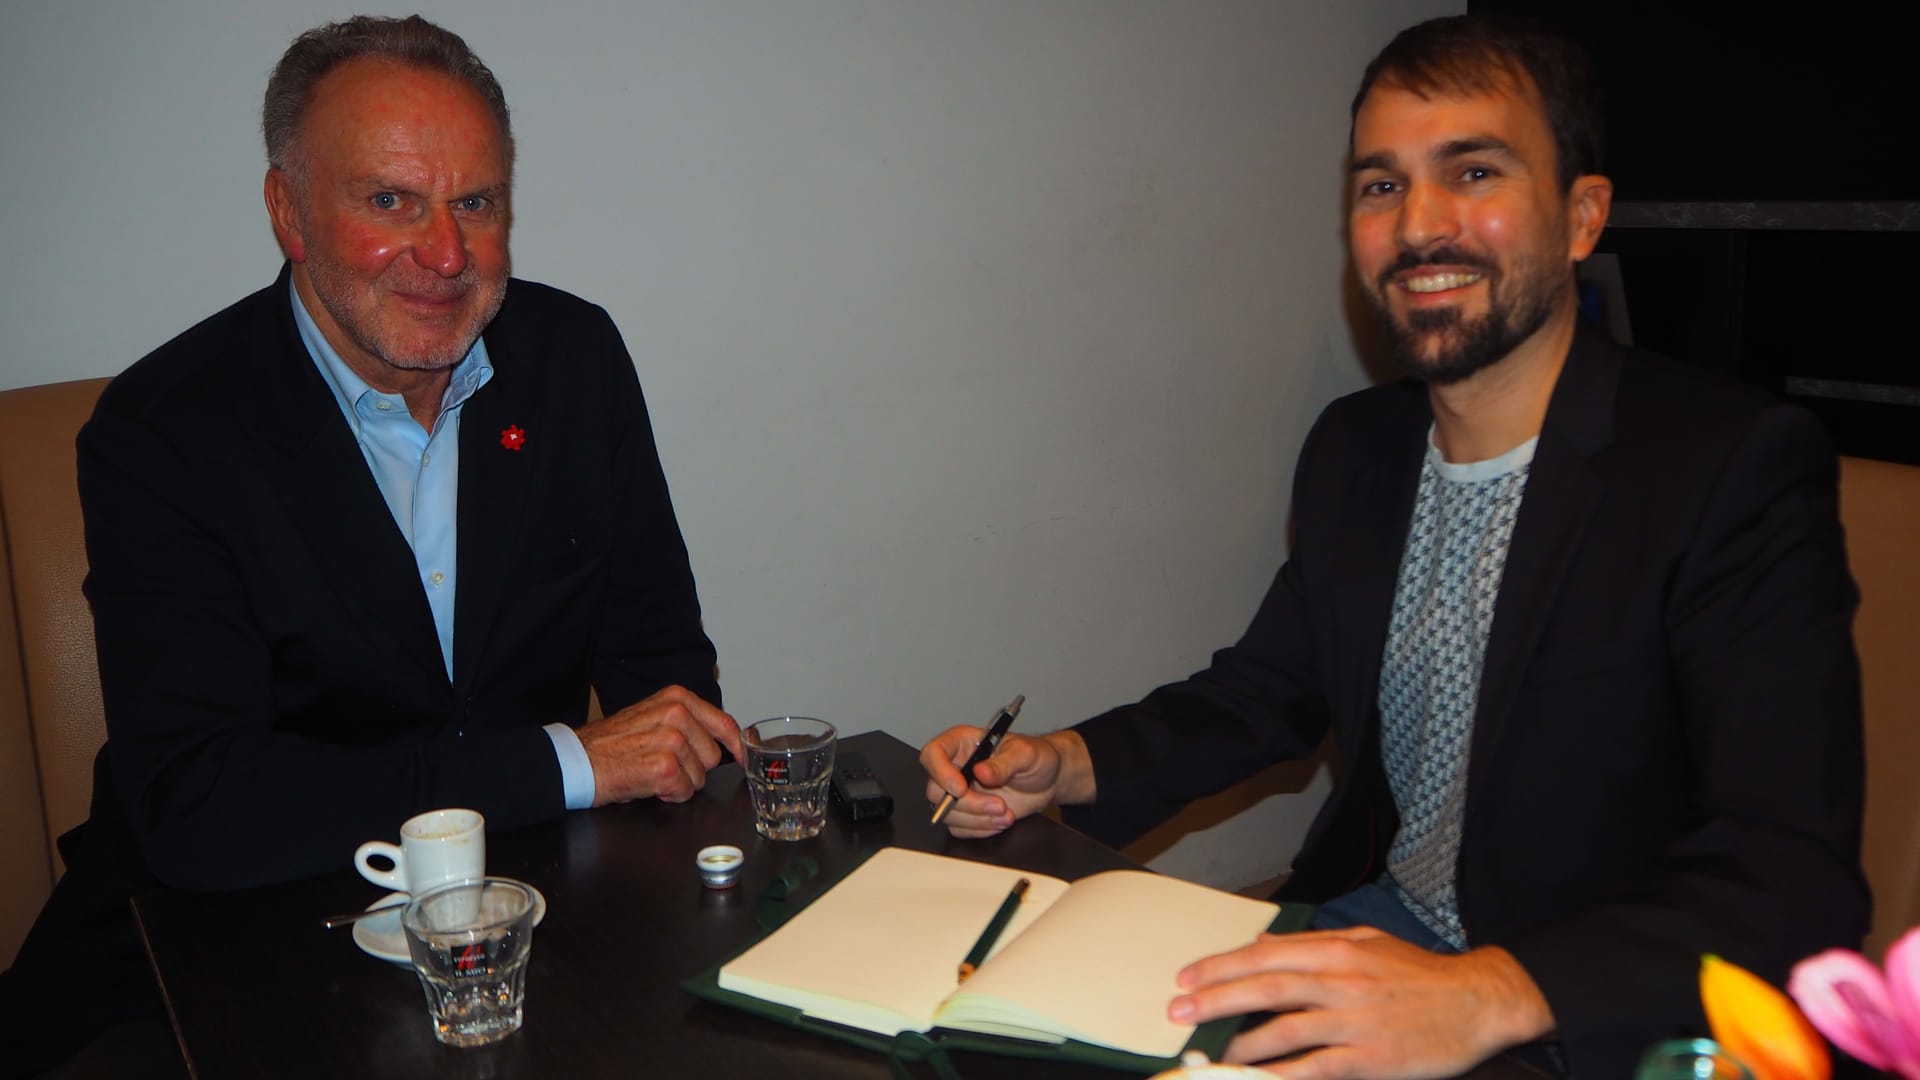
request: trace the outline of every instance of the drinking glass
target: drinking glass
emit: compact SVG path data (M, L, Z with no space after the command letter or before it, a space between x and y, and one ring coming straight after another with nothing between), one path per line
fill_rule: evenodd
M451 883L418 895L407 906L401 918L413 966L423 985L437 1040L456 1047L482 1046L508 1036L521 1028L526 970L532 939L535 894L531 887L512 879L494 877Z
M775 840L796 840L814 837L823 829L834 763L836 732L832 725L820 720L801 717L778 717L751 724L741 732L746 758L744 769L756 819L756 830L762 835Z
M1635 1080L1753 1080L1752 1075L1744 1065L1711 1039L1673 1039L1656 1044L1642 1059L1635 1074Z

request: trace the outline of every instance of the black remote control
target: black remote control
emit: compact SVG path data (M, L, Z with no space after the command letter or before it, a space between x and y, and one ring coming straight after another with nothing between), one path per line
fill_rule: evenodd
M834 776L831 787L831 799L853 823L888 818L893 810L893 800L860 753L843 751L837 754Z

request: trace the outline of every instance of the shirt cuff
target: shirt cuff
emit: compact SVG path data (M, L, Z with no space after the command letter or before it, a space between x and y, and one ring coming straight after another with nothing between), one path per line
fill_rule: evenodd
M553 744L561 771L566 810L591 809L594 803L595 787L591 762L576 732L566 724L557 722L543 726L543 730L548 734Z

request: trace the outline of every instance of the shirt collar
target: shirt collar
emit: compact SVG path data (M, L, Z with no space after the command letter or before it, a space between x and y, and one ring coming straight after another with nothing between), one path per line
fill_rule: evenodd
M1529 467L1536 453L1539 441L1538 435L1493 458L1474 462L1454 463L1446 460L1436 442L1437 424L1430 425L1427 440L1427 459L1442 479L1458 483L1474 483L1505 476Z

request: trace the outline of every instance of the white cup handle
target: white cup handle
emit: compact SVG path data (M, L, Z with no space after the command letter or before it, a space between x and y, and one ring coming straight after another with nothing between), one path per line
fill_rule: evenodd
M396 891L407 891L403 852L399 846L383 841L367 841L356 850L354 860L356 868L369 881ZM369 857L375 855L383 856L395 864L391 870L383 870L370 866L368 862Z

